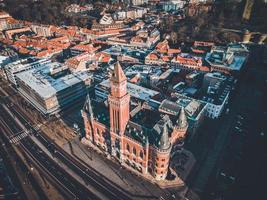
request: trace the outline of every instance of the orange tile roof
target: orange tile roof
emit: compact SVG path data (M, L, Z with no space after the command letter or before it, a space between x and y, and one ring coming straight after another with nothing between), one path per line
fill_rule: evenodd
M52 28L53 30L53 32L55 32L61 35L70 37L74 37L77 31L77 26L76 28L72 27L69 27L65 28Z
M150 53L148 56L148 59L153 60L158 60L158 56L154 53Z
M6 38L1 38L0 41L1 42L8 45L12 45L13 43L13 41Z
M166 40L163 41L158 43L156 47L157 50L165 50L169 49L168 41Z
M166 62L170 60L171 59L167 56L162 56L161 59Z
M15 41L13 45L15 46L22 47L26 47L27 46L27 42L25 41Z
M56 32L57 28L57 27L52 25L51 28L51 32Z
M179 62L180 63L187 64L191 64L193 65L202 63L202 62L201 58L194 57L190 58L183 57L178 55L175 59L175 61Z
M82 28L81 31L83 33L87 33L92 34L94 31L91 30L86 28Z
M93 44L85 44L87 45L81 44L79 44L71 48L74 49L75 49L83 51L90 53L92 53L96 51L102 47L100 46L94 47Z
M28 54L32 56L36 56L37 54L37 52L33 50L30 51L26 54Z
M210 70L210 68L206 66L201 66L198 68L202 71L204 71L209 72Z
M140 79L140 77L136 76L133 77L133 78L128 81L132 83L137 83Z
M43 57L48 55L49 53L49 51L47 50L42 51L37 53L37 57Z
M181 53L181 50L179 49L168 49L168 52L166 53L170 54Z
M9 18L7 18L7 23L12 24L18 24L19 22L20 21L15 19L11 17Z
M28 54L30 51L27 49L22 47L22 48L19 49L19 53L24 54Z
M91 54L90 54L86 52L84 53L83 53L74 57L70 58L65 61L65 64L72 68L76 68L79 64L80 62L89 61L91 58Z
M103 52L100 52L96 54L97 59L98 57L98 62L102 62L106 63L110 61L111 57L111 55Z
M71 58L67 60L66 59L65 64L73 68L77 67L78 65L81 61L80 61L75 58Z

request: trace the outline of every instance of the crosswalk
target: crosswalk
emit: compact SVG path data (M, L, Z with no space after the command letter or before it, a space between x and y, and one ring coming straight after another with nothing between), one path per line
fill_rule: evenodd
M12 144L16 144L21 140L25 138L29 135L29 132L27 131L25 131L21 133L16 135L17 136L12 136L14 137L10 138L10 143Z
M27 137L30 133L31 132L33 131L29 130L25 130L27 131L23 131L16 134L10 137L9 140L11 144L18 144L19 141ZM44 125L44 122L43 124L39 123L32 127L35 131L39 131L42 125Z

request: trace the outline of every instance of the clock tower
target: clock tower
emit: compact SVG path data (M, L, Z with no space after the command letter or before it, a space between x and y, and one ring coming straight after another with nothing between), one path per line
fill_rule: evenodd
M127 80L125 75L118 61L114 66L114 70L112 76L110 80L111 91L109 96L108 99L109 104L110 120L110 131L120 135L124 134L125 128L129 120L129 110L130 96L127 92Z

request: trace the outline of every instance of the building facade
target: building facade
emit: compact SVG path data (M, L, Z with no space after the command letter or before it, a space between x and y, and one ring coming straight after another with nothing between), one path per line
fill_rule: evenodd
M55 114L69 106L70 106L77 102L81 98L86 96L87 90L91 85L92 75L85 71L70 73L70 70L65 66L60 63L53 62L46 65L35 68L30 69L16 74L16 78L17 88L22 97L31 104L44 115L51 115Z
M127 90L127 79L119 63L115 63L114 71L110 81L110 91L107 102L103 103L92 100L88 94L82 113L85 126L85 137L89 144L111 155L118 160L123 165L137 171L145 176L152 176L156 181L165 180L170 170L171 155L175 154L180 142L185 138L188 126L187 119L185 113L184 108L180 108L178 116L172 117L149 109L139 105L131 111L130 95Z
M213 119L219 118L225 110L228 103L230 94L232 89L232 85L234 84L234 78L230 76L226 76L222 74L217 72L212 72L214 73L208 73L204 75L203 83L202 88L205 92L205 93L200 100L207 103L206 112L206 116Z

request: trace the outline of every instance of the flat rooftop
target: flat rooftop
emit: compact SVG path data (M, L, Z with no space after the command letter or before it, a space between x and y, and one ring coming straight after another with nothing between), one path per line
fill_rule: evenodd
M230 64L222 61L220 58L216 59L213 57L216 56L216 53L207 53L206 58L205 58L207 62L208 62L212 65L219 66L227 68L234 70L240 70L244 64L247 58L244 56L242 56L234 55L233 61Z
M151 65L147 65L137 64L135 65L131 65L125 69L125 75L128 76L135 74L155 74L159 75L162 74L162 70L159 66Z
M144 87L134 84L128 82L127 85L127 89L130 95L138 99L140 99L146 101L150 100L150 98L160 93L158 92ZM108 90L110 87L110 82L109 80L105 80L98 85L103 86L107 88Z
M243 66L246 61L249 54L249 51L246 46L239 44L231 44L227 46L214 46L210 52L206 54L205 60L211 65L228 68L232 70L240 70Z
M21 72L16 75L18 79L22 81L38 94L41 98L45 99L51 97L57 93L78 83L85 82L92 77L91 76L88 72L80 72L68 74L64 76L58 77L60 78L55 78L50 75L51 69L54 69L61 66L61 64L57 63L51 63L51 64Z
M15 73L25 70L31 67L32 66L39 66L48 64L46 63L51 63L51 61L46 59L37 59L33 57L29 58L23 59L21 59L8 64L8 65L5 66L5 68Z

